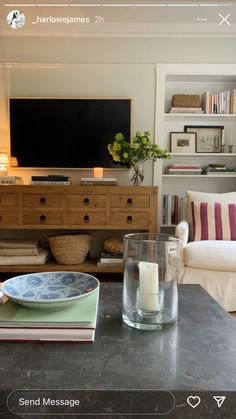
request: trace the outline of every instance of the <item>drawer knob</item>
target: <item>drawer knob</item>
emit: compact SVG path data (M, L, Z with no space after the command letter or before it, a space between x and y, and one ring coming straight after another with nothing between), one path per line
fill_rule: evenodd
M133 201L132 198L128 198L127 200L127 204L128 206L132 206L133 205Z
M40 223L45 223L46 221L46 216L44 215L40 215Z
M85 206L89 205L89 198L85 197L87 198L84 198L84 205L87 205Z
M90 216L86 215L84 217L84 223L89 223L89 217Z
M127 221L130 225L133 221L132 216L127 216Z
M40 200L40 205L45 205L46 204L46 200L45 197L41 197Z

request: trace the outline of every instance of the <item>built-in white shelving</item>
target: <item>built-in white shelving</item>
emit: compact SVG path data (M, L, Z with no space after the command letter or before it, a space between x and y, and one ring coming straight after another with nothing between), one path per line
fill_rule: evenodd
M171 164L198 164L203 167L209 164L223 163L227 166L231 166L236 167L236 114L223 114L169 113L171 106L171 99L174 94L198 94L202 95L207 90L214 94L228 90L236 89L236 64L158 64L156 67L156 119L155 123L156 143L170 152L170 132L184 132L186 125L209 126L224 126L224 144L234 146L232 153L170 153L171 159L156 162L154 168L154 185L159 187L159 194L160 198L159 207L159 212L160 216L159 223L163 228L161 210L161 195L174 195L185 196L187 190L197 190L207 192L215 192L222 193L236 190L236 176L233 172L226 175L219 174L213 175L197 175L167 174L167 167ZM173 224L168 223L165 227L173 227ZM209 178L211 181L204 181Z

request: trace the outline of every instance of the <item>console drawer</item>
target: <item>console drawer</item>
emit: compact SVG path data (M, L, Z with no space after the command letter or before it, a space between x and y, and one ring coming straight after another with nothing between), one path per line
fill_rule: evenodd
M9 211L5 210L5 211L0 209L0 227L6 225L19 225L19 212L18 214L17 210L15 211Z
M23 217L23 224L26 225L62 225L63 223L63 218L62 211L52 211L36 209L36 210L32 211L28 211L24 210Z
M18 194L0 194L0 208L3 207L13 207L18 206L19 202Z
M133 228L133 227L138 228L143 228L148 229L149 214L147 213L135 212L129 212L131 213L125 212L112 212L111 215L111 225L118 228L126 227Z
M68 211L68 224L73 225L83 225L87 226L94 225L102 225L106 224L106 213L104 212L100 212L96 211L96 212Z
M150 206L150 199L149 195L138 195L127 194L123 195L112 195L110 200L111 204L111 208L149 208Z
M61 196L56 194L49 194L45 193L47 194L27 194L23 195L23 206L26 207L46 207L44 206L51 207L61 207Z
M105 208L106 206L106 196L104 195L87 195L85 194L81 195L73 194L71 194L66 197L67 207L72 208Z

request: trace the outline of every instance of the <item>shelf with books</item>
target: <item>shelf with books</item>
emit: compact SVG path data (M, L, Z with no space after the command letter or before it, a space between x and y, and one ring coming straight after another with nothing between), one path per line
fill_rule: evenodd
M235 98L236 88L236 64L192 64L188 63L176 64L156 64L156 108L155 131L155 142L168 151L171 150L171 133L181 133L186 132L186 126L206 128L223 126L223 134L222 144L233 145L233 153L201 153L194 153L189 147L189 153L178 153L174 150L170 153L171 159L155 163L154 168L154 185L159 187L160 195L167 194L176 194L185 196L187 190L195 190L221 193L236 190L235 174L216 174L212 175L192 174L168 174L168 167L172 164L187 165L198 164L200 168L212 164L220 163L230 167L236 167L236 102ZM159 200L159 225L162 225L161 200ZM200 103L194 105L191 101L197 96L201 99ZM173 103L173 97L176 101L176 96L180 104ZM182 113L181 106L186 106ZM210 108L211 103L217 105ZM231 98L229 94L223 92L231 92ZM212 179L208 182L203 179ZM205 95L208 100L204 102ZM193 109L196 105L199 109ZM177 106L177 112L174 111Z
M211 120L211 119L214 120L218 119L227 121L228 120L236 120L236 114L211 114L203 113L205 114L185 113L165 113L164 116L165 119L170 120L180 119L180 120L184 118L185 119L204 120L208 119Z

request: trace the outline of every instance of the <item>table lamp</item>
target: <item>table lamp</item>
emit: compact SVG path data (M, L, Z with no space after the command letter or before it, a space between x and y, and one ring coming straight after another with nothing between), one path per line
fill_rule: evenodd
M7 176L8 172L9 160L8 154L4 152L0 152L0 176Z

